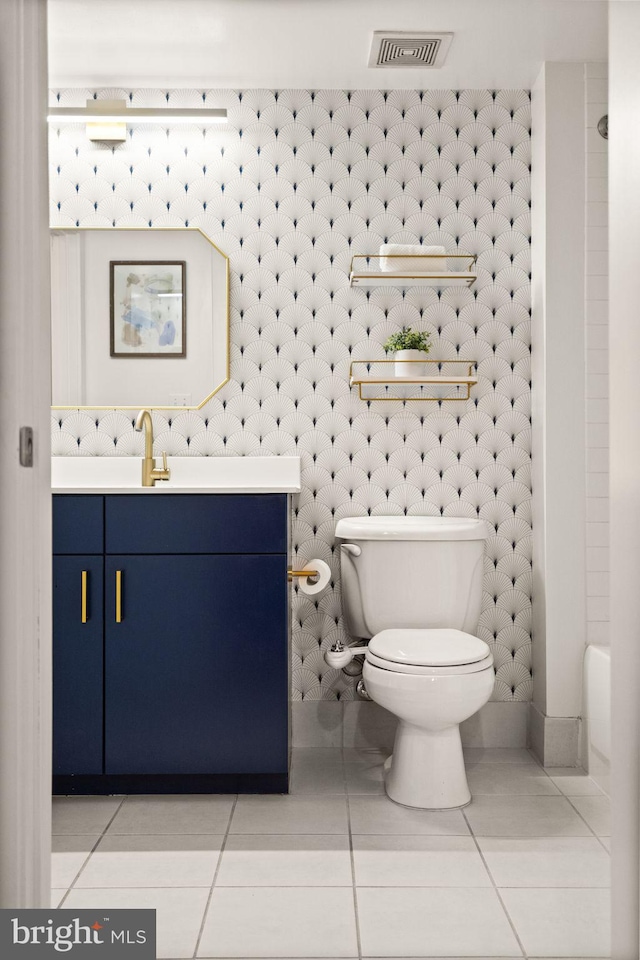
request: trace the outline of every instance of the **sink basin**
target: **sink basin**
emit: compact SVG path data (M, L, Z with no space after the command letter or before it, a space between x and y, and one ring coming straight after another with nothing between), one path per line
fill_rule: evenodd
M141 487L141 457L52 457L52 493L141 493L145 494L168 493L294 493L300 491L300 458L291 456L241 457L169 457L167 461L172 474L170 480L157 482L154 487Z

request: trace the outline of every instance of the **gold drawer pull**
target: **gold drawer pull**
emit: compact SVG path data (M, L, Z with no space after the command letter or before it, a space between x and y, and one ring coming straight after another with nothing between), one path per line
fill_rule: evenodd
M122 570L116 570L115 577L116 577L115 584L116 591L115 610L115 623L122 623Z
M88 619L87 614L87 570L82 570L81 575L81 623L86 624Z

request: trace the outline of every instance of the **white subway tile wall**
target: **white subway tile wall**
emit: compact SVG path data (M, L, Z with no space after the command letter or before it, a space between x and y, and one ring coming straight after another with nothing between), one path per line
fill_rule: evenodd
M597 122L608 110L607 63L585 64L585 80L586 218L587 222L585 311L586 315L586 375L587 527L586 534L587 604L586 615L588 643L608 643L609 595L609 487L609 414L608 331L608 168L607 141L597 132Z
M302 457L302 492L294 501L293 564L318 556L332 565L333 584L317 601L293 590L293 699L353 700L355 680L325 666L322 653L339 637L345 637L334 531L338 517L368 514L477 515L489 521L495 534L487 541L485 591L479 633L493 648L497 671L494 700L527 700L531 697L530 334L530 97L526 91L227 90L189 91L64 90L51 95L59 105L81 105L86 97L124 97L136 106L225 106L230 120L226 129L135 127L124 144L112 148L87 141L82 124L51 127L51 223L55 226L112 227L200 227L231 257L231 380L201 412L155 412L156 447L171 454L200 456L298 454ZM384 359L383 341L404 324L432 333L432 358L476 361L479 379L468 402L363 403L349 387L348 374L352 358ZM349 264L354 253L376 253L384 242L437 244L478 255L478 280L471 289L380 289L370 293L349 287ZM53 450L56 455L141 455L142 442L127 411L53 411ZM594 383L594 400L607 389Z

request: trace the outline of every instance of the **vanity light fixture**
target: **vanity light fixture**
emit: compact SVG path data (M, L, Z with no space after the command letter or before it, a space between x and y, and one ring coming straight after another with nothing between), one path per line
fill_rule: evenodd
M121 142L126 140L127 125L133 123L144 123L209 125L227 123L227 110L223 108L189 109L179 108L143 108L127 107L127 100L104 100L88 99L84 108L50 108L47 119L49 123L75 123L86 122L87 137L93 141Z

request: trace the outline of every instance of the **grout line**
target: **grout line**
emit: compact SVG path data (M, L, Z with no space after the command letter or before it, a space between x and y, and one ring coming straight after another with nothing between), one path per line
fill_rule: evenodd
M229 835L231 825L238 800L238 795L235 795L232 808L229 817L225 834L220 849L217 862L204 911L193 954L193 958L197 957L208 913L210 906L214 888L219 872L223 855Z
M333 890L338 889L351 890L353 885L341 884L330 885L324 884L291 884L281 883L279 884L232 884L218 885L217 889L296 889ZM166 890L210 890L212 884L175 884L169 885L156 883L149 885L127 885L115 886L105 885L75 888L80 891L100 889L119 890L139 890L143 889ZM64 888L51 888L61 890ZM470 886L464 889L472 889Z
M589 823L577 807L573 803L571 797L566 797L572 808L586 825L593 835L598 841L606 852L610 855L610 851L608 850L606 846L603 842L603 838L599 835ZM572 798L575 799L583 799L581 798Z
M120 811L127 797L122 798L115 811L98 837L95 843L75 876L57 907L58 909L62 908L70 892L75 888L75 884L86 867L91 857L95 851L111 825ZM66 836L71 836L74 834L69 834ZM83 834L75 834L80 836Z
M358 885L358 889L399 889L448 890L456 889L463 890L474 890L490 889L486 884L473 884L395 883L382 883L376 884L364 883ZM218 889L295 889L333 890L338 889L351 890L354 885L336 884L282 884L230 884L218 885ZM187 884L166 885L156 883L151 885L115 886L105 884L75 888L81 892L98 889L121 890L140 890L144 889L165 890L210 890L210 885ZM583 885L579 886L562 884L544 885L533 884L523 885L502 884L499 889L520 890L609 890L609 884ZM57 887L52 889L64 890L64 888Z
M573 804L573 799L582 799L584 795L583 796L571 797L561 792L561 794L565 800L567 800L571 807L585 824L591 833L606 852L610 855L610 851L606 846L602 839L591 826L577 807ZM552 776L543 765L542 769L549 779L553 782ZM593 795L597 797L607 795L603 792L600 794ZM585 771L585 775L589 776L588 771ZM552 770L557 768L550 767L551 771Z
M346 771L344 763L344 745L342 750L343 760L343 774L345 793L347 812L348 836L352 879L352 893L355 919L356 939L359 960L362 958L362 948L358 904L355 869L355 863L353 845L353 837L351 823L350 796L347 786Z
M536 755L531 747L526 747L527 752L532 758L535 764L540 768L544 770L544 766Z
M201 830L197 832L186 832L182 831L172 832L135 832L119 833L115 831L110 831L109 837L117 837L123 839L129 838L134 839L149 838L156 837L160 838L179 837L207 837L224 836L226 829L221 827L218 831L212 832L205 830ZM187 796L193 796L189 793Z
M465 807L460 811L466 822L480 857L497 896L514 935L524 958L528 957L521 939L504 901L475 835L465 813Z

